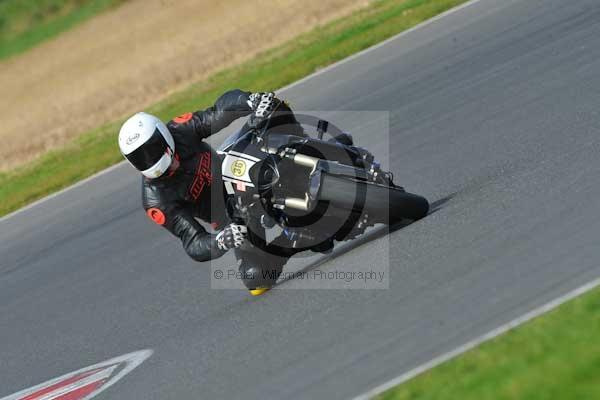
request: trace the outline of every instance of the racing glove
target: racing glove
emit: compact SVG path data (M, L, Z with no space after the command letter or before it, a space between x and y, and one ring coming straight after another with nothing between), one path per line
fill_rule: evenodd
M275 92L258 92L250 95L248 103L253 112L248 122L248 125L253 128L258 128L264 121L268 119L279 103L279 100L275 98Z
M222 231L218 233L216 239L218 248L225 251L234 248L239 248L244 242L246 238L247 234L247 226L233 223L226 226Z
M260 117L264 117L268 116L269 112L272 111L273 105L275 98L275 92L255 92L257 93L252 93L249 97L248 103L254 114Z

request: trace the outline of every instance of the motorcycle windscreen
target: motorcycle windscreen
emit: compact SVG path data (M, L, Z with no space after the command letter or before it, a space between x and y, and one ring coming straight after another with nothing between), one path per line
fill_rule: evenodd
M164 154L169 146L168 145L158 128L153 133L149 140L132 152L125 155L129 162L140 171L145 171L157 163Z

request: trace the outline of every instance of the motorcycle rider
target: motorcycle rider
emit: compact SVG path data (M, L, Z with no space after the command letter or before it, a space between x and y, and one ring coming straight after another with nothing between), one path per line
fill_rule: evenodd
M296 120L290 108L271 93L253 93L240 90L231 90L220 96L214 105L204 110L182 114L165 124L159 118L141 111L129 118L120 129L118 141L122 155L142 174L142 203L148 217L157 224L165 228L180 239L187 254L196 261L206 261L220 257L229 250L240 248L246 239L247 231L246 226L230 221L227 211L226 195L221 175L221 160L215 151L203 140L221 130L239 118L251 115L248 125L256 125L276 111L279 122L302 136L302 129ZM253 275L244 282L253 295L261 294L271 286L279 275L283 264L276 261L274 279L267 283ZM242 262L241 269L246 277L257 272L254 265ZM217 233L210 233L195 218L211 225ZM258 255L253 259L255 264L265 261Z

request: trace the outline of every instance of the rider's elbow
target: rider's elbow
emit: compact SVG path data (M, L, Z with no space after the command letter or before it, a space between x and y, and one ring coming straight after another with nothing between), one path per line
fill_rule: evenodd
M217 249L213 249L206 247L198 248L194 248L186 247L185 250L189 257L198 262L204 262L212 260L220 257L225 253L222 251Z
M211 260L214 257L211 257L211 253L210 249L192 249L186 248L185 250L189 257L198 262L203 262Z

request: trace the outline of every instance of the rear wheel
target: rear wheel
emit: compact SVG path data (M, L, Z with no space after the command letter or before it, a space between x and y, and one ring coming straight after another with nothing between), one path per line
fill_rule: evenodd
M417 220L426 216L429 210L429 203L424 197L406 192L402 189L351 178L323 174L320 196L320 200L329 201L331 206L368 215L371 222L378 223L392 224L403 219Z

